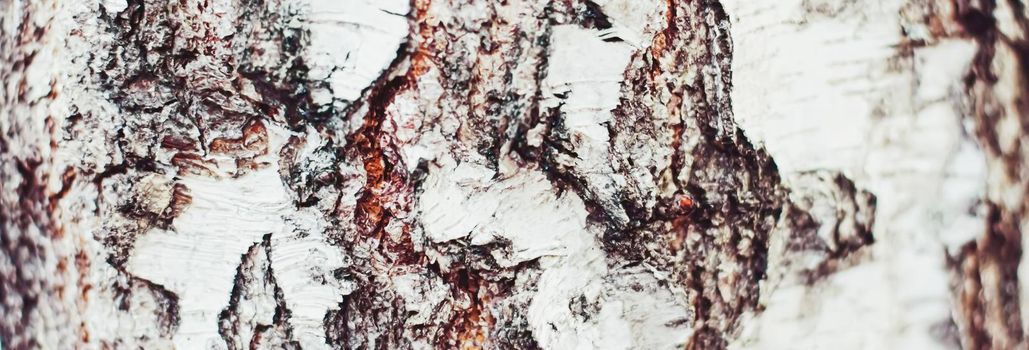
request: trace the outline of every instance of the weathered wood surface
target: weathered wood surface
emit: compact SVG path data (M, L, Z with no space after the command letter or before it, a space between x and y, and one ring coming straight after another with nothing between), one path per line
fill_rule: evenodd
M695 0L505 0L163 0L39 1L0 0L0 347L12 349L129 348L229 349L448 348L475 349L740 349L1025 348L1029 313L1029 266L1022 234L1029 231L1029 74L1029 8L1020 0Z

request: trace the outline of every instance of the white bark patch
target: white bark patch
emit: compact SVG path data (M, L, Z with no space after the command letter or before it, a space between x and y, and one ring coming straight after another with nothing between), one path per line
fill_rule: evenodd
M217 319L218 313L227 306L237 267L244 252L267 233L285 233L290 231L281 214L288 211L291 205L275 168L267 168L236 179L228 180L189 177L181 179L193 192L193 203L175 222L175 231L154 230L140 238L128 263L128 271L162 285L179 296L181 323L174 340L178 348L205 348L223 342L218 334Z
M433 314L447 298L449 291L443 280L436 276L420 271L416 273L408 273L393 277L392 281L397 291L404 300L405 309L409 315L404 324L410 327L428 324L434 315Z
M312 93L313 100L320 105L334 104L338 107L345 107L360 97L363 90L375 81L396 57L398 48L409 34L408 15L410 1L396 0L371 1L367 0L306 0L306 26L311 32L310 44L304 57L309 66L308 79L315 81L329 81L329 89L315 89Z
M985 173L983 153L963 128L955 97L960 91L961 79L976 48L968 41L944 41L916 49L907 62L896 49L903 42L899 1L885 0L867 4L814 4L798 0L764 4L745 1L726 1L726 8L733 20L732 32L735 44L733 98L735 115L749 138L766 147L785 177L807 171L840 170L860 188L877 195L877 213L873 233L876 240L861 263L810 287L796 281L762 287L762 304L768 307L755 319L743 321L744 333L732 348L930 348L940 346L938 337L930 334L932 326L945 322L949 316L950 295L944 253L946 247L953 249L982 233L982 218L972 210L984 193ZM783 266L769 265L769 276L783 273Z
M287 307L291 312L289 323L293 328L294 335L304 349L331 349L325 342L324 318L327 311L337 308L343 296L350 293L354 287L346 281L341 281L334 277L333 272L344 265L343 257L338 248L329 245L320 234L325 230L315 227L303 227L314 223L310 222L299 224L294 220L310 220L318 216L312 212L294 216L290 223L294 227L289 234L273 235L271 254L272 267L277 281L283 292Z
M128 6L127 0L101 0L100 2L108 13L118 13L125 10Z
M180 182L188 187L193 197L192 204L174 221L172 230L155 229L139 238L126 268L131 272L165 287L179 296L181 322L173 342L180 348L223 347L224 343L218 333L218 314L227 306L235 275L243 253L266 234L272 233L271 266L291 313L290 323L297 339L306 348L326 348L322 323L326 311L338 304L349 287L332 276L333 270L343 266L343 258L338 249L327 244L320 233L325 231L321 214L310 208L298 212L279 176L277 157L268 157L272 165L239 177L222 179L192 176L183 177ZM274 126L269 128L272 135L272 150L281 147L285 131Z
M552 186L543 174L523 170L510 178L493 181L494 172L482 166L466 162L456 166L451 159L444 168L433 168L425 183L425 190L420 198L423 227L427 237L437 243L470 236L472 244L480 245L490 243L499 238L511 243L511 253L494 252L494 257L503 266L509 267L543 256L564 256L580 249L584 244L579 241L569 241L567 237L574 237L585 228L585 213L572 209L582 205L580 200L569 192L557 197L552 191Z
M600 317L602 321L600 329L600 348L643 349L681 349L693 333L687 316L690 312L683 303L684 294L681 289L664 287L658 274L641 266L613 273L605 278L603 301ZM627 346L611 346L627 340L631 340Z
M613 118L611 110L618 106L623 75L634 49L626 43L606 42L601 39L598 32L574 26L555 26L553 30L552 45L554 49L550 56L547 76L542 86L544 99L541 103L544 108L559 107L564 115L564 125L569 129L576 157L560 157L558 161L572 166L589 175L587 179L588 186L597 193L597 198L611 199L615 197L615 190L624 186L625 178L617 172L608 150L611 135L607 128ZM618 210L616 219L623 222L629 222L628 216L619 205L612 205Z
M594 2L601 6L605 15L612 21L612 28L602 35L613 35L638 48L647 46L653 38L654 34L662 25L664 17L662 13L668 5L663 1L647 0L599 0Z

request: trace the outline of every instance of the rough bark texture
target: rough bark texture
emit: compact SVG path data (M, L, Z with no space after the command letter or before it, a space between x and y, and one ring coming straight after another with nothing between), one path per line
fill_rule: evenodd
M1029 117L1029 7L1020 0L696 0L379 0L0 0L0 348L359 349L516 349L1025 348L1029 317L1029 239Z

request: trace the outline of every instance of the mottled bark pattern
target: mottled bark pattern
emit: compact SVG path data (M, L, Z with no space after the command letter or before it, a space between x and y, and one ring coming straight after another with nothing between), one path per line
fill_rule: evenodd
M819 343L823 312L854 303L855 284L892 279L888 263L924 267L951 279L925 288L949 304L916 324L867 328L897 335L910 329L929 344L979 349L1025 347L1026 275L1027 179L1026 69L1029 11L1022 1L867 0L872 4L810 0L776 2L617 0L105 0L81 3L0 0L0 344L9 348L399 349L563 349L567 348L720 349ZM919 202L896 173L978 189L942 193L958 210ZM854 49L796 57L797 64L814 61L810 70L762 54L764 46L796 51L824 28L812 43L853 43ZM849 134L822 122L836 112L876 132L858 153ZM940 140L968 146L971 160L933 162L941 151L918 148ZM875 108L835 107L900 80L909 91L873 97ZM944 216L956 213L984 229L947 239ZM967 67L930 52L947 47L975 47ZM883 283L868 300L907 300L903 285ZM796 89L797 96L776 100L763 95L794 93L762 90L765 68L775 84ZM792 140L836 132L841 146ZM853 62L879 76L838 78L835 73L863 75ZM791 83L830 81L805 92ZM898 18L883 30L879 8ZM924 112L937 102L957 113ZM818 102L821 94L833 99L828 112ZM793 327L795 332L777 336L776 327ZM876 163L885 154L899 163ZM909 127L913 146L903 143Z
M1019 264L1022 260L1023 234L1028 226L1027 218L1029 166L1026 161L1029 138L1029 105L1024 94L1029 90L1026 60L1029 56L1029 16L1026 12L1026 4L1018 1L1006 1L998 11L997 0L959 1L955 3L957 20L979 47L973 59L971 70L965 78L969 99L968 117L975 126L975 133L986 154L992 177L996 180L983 204L987 219L984 235L969 243L953 258L952 267L958 287L956 297L958 315L957 322L962 332L962 345L969 349L1014 348L1026 346L1022 304L1029 302L1019 295ZM998 23L997 15L1008 16L1009 23Z

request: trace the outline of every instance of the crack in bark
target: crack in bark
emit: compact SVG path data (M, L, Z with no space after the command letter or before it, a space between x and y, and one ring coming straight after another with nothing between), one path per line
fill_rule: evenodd
M135 275L127 271L121 266L116 265L108 259L108 263L114 266L119 276L112 286L115 297L115 302L121 311L129 311L131 307L133 298L137 297L141 291L146 291L159 304L158 314L154 315L160 328L160 335L164 337L170 337L177 331L180 321L178 301L178 296L161 285Z
M293 329L289 323L291 312L286 305L282 289L276 281L271 264L272 249L271 244L271 234L266 234L261 241L254 244L241 257L241 262L238 268L228 306L219 313L219 331L229 350L250 349L254 350L274 346L289 349L301 349L300 344L293 338ZM260 315L246 315L255 317L250 319L240 319L244 309L261 308L259 297L267 290L261 290L262 284L266 288L270 286L274 303L274 313L268 323L261 322ZM241 335L244 329L251 335L248 340ZM248 307L243 303L253 303Z

